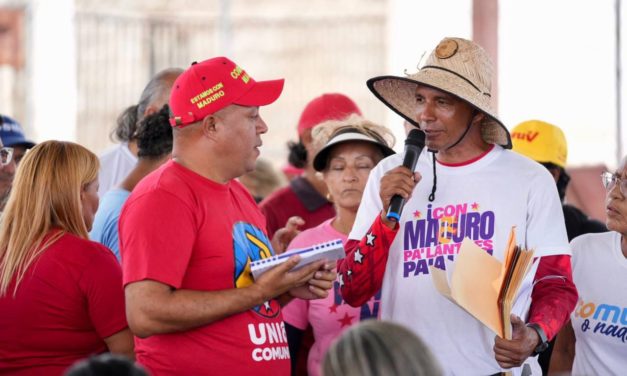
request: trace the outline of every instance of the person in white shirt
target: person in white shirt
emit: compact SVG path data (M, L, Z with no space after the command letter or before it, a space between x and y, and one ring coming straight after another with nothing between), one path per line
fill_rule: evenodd
M112 136L121 143L108 149L99 156L101 166L99 174L99 187L98 194L101 198L106 192L115 187L131 172L137 162L137 144L135 134L138 123L146 116L157 112L167 103L173 83L183 70L179 68L168 68L157 73L148 83L142 92L138 103L127 108L118 116L116 129L112 132Z
M381 318L406 325L427 342L447 374L465 375L469 374L492 375L509 369L515 375L541 373L534 354L543 351L568 318L577 301L576 289L572 282L569 249L560 201L554 181L546 169L537 163L510 151L511 139L507 129L497 116L491 102L492 65L486 52L474 42L460 38L444 38L416 73L405 76L381 76L370 79L366 84L376 97L415 127L411 132L424 132L426 144L413 171L401 165L405 154L393 155L383 160L371 171L353 227L346 245L347 255L337 268L343 299L354 307L360 305L381 289ZM534 249L537 260L521 285L521 290L531 294L531 304L523 298L512 316L512 340L501 338L464 310L452 303L437 291L431 278L430 267L446 270L454 269L462 240L469 239L497 260L503 261L509 233L514 226L517 243L528 249ZM393 222L387 214L391 199L396 194L407 200L403 210Z
M579 292L579 299L576 309L571 315L571 320L560 332L557 338L551 360L549 374L555 374L572 372L572 375L615 375L624 374L627 364L626 342L627 338L627 158L624 158L615 173L606 172L602 174L602 181L606 189L606 224L609 232L582 235L572 240L571 245L573 256L573 278Z

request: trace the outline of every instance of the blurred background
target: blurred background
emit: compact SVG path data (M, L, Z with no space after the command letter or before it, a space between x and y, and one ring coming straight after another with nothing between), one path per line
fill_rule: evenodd
M624 104L619 74L624 64L620 20L625 12L618 0L444 0L434 1L412 0L194 0L0 0L0 112L19 120L30 138L38 142L52 138L79 142L98 154L113 143L110 136L119 112L138 101L140 92L153 74L167 67L187 67L189 63L220 55L229 56L257 80L285 77L286 87L279 101L261 111L270 129L264 140L262 156L278 168L284 165L287 153L286 142L295 139L298 116L308 101L324 92L342 92L354 98L367 117L390 127L397 136L397 151L403 148L402 120L377 101L366 88L365 81L372 76L416 71L419 60L445 36L460 36L478 41L492 56L496 64L494 81L499 116L510 129L524 120L541 119L562 127L569 143L569 163L573 180L567 198L595 218L604 219L602 200L604 193L599 177L601 170L614 168L626 149L620 109Z

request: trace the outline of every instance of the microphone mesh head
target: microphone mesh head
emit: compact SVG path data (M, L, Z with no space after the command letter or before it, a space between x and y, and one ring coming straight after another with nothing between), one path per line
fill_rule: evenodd
M422 149L425 145L425 133L422 131L418 129L412 129L409 133L405 141L405 145L411 145L416 146Z

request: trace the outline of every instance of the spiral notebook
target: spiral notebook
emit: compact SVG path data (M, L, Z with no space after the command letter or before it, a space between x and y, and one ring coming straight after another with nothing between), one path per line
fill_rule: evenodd
M341 259L345 257L345 252L341 238L337 239L330 241L317 244L304 248L293 249L281 254L267 258L251 262L251 270L252 274L255 279L271 268L280 264L286 261L293 255L300 255L301 259L293 271L310 263L323 259L330 261Z

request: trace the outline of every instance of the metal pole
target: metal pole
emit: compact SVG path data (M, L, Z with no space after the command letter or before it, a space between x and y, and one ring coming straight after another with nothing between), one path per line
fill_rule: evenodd
M621 108L622 104L622 93L621 89L622 85L621 78L621 0L615 0L616 34L616 123L616 165L618 166L623 156L622 143L622 112Z

